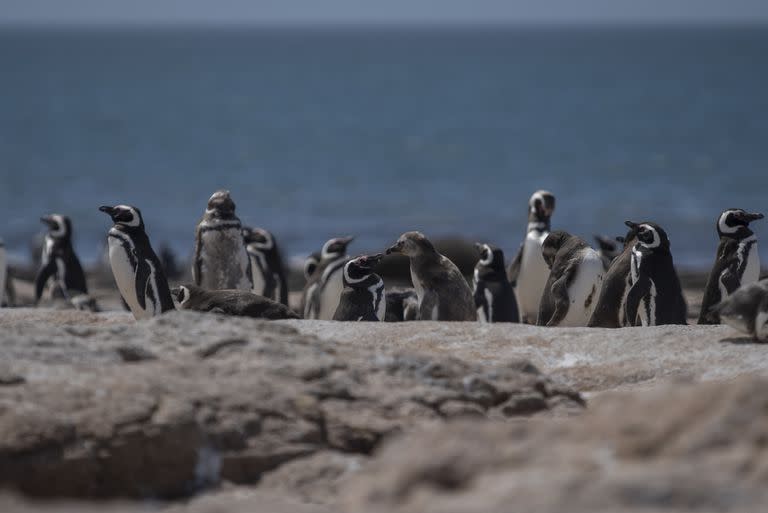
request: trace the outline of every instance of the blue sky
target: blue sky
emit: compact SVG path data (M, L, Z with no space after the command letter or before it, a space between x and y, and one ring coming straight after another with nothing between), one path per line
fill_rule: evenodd
M98 24L105 23L264 23L426 23L489 22L512 23L541 22L716 22L737 22L741 21L768 22L768 0L0 0L0 24L28 23Z

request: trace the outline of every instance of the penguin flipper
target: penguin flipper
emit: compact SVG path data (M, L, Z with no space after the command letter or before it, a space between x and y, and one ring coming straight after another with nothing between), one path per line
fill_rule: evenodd
M147 262L143 259L138 259L135 277L135 291L138 304L142 310L146 310L146 293L151 270Z
M510 264L507 271L508 282L509 281L513 288L516 286L516 282L519 276L521 265L522 260L523 248L524 244L521 244L514 258Z
M550 327L559 325L568 313L569 305L568 286L572 278L575 274L576 266L571 266L567 269L566 273L554 282L551 287L551 294L555 308L554 312L545 325Z
M198 225L196 236L195 239L195 244L193 256L192 271L192 275L194 285L200 286L202 279L201 267L202 265L201 259L202 249L202 234L200 229Z
M437 294L433 291L424 291L424 295L420 302L419 316L420 320L439 320L439 300Z
M642 300L650 291L650 279L641 277L638 281L633 284L627 295L625 306L625 318L627 323L631 326L636 326L638 309Z
M46 283L55 273L57 268L56 269L55 259L50 258L45 264L38 273L35 280L35 304L39 303L42 296L42 293Z
M726 290L729 295L739 288L740 284L740 280L732 267L730 267L723 271L720 276L720 281Z

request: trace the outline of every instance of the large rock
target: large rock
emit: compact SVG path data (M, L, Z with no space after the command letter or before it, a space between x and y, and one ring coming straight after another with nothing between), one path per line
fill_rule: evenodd
M461 423L421 430L389 443L367 466L344 484L345 510L350 512L385 513L468 513L519 511L587 513L658 512L765 512L768 501L768 379L744 378L734 383L670 386L648 393L620 394L602 398L599 406L579 417L509 423Z
M300 488L321 478L333 483L340 475L332 459L323 460L322 453L369 454L389 435L455 417L508 418L542 412L565 412L581 409L581 397L570 389L555 385L524 360L500 359L495 363L476 363L444 355L351 344L336 344L301 335L292 326L189 312L176 312L139 324L124 314L97 315L71 311L15 310L0 312L0 361L5 363L0 384L0 485L34 496L168 498L181 497L221 482L254 484L267 473L299 459L319 455L305 481L271 478L283 488Z

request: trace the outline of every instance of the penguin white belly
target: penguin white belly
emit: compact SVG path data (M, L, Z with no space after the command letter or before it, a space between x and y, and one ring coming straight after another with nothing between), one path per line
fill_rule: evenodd
M265 292L266 284L266 280L263 274L262 269L259 265L258 257L250 254L251 271L253 284L252 289L253 293L259 295L264 296Z
M594 249L587 249L584 253L574 280L568 290L570 304L567 314L559 326L575 327L586 326L592 314L598 299L604 276L604 268L601 256Z
M515 292L521 316L527 318L529 322L535 322L538 315L539 305L550 271L543 258L541 248L544 240L548 234L548 231L540 235L535 230L527 234L524 244L519 275L517 281Z
M324 320L332 320L336 310L338 307L343 289L343 265L338 267L328 278L320 294L319 309L317 319Z
M109 259L115 281L122 296L136 319L150 318L152 314L141 308L137 300L135 282L135 270L130 261L125 248L119 239L111 236L108 238L109 254Z
M385 320L386 314L386 293L383 289L381 292L381 298L378 305L376 309L375 309L378 320L382 322ZM372 292L375 297L377 286L372 287Z
M741 286L748 284L757 282L759 280L760 268L760 260L756 241L751 247L747 259L747 263L741 281Z
M202 232L202 242L201 287L212 290L221 289L230 289L251 290L252 286L247 273L250 262L244 245L241 228L237 227L221 230L207 230Z
M650 279L650 289L648 295L640 303L638 313L642 327L656 326L656 301L657 291L655 283Z
M758 311L756 316L755 323L755 335L758 340L764 341L768 341L768 311Z
M0 244L0 305L2 305L2 302L5 295L5 287L7 272L7 265L5 248Z

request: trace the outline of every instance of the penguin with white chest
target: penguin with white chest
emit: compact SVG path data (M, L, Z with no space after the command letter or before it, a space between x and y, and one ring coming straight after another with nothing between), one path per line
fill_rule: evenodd
M208 290L225 289L251 290L253 286L251 279L250 261L246 249L240 220L235 214L235 204L228 191L221 190L214 193L209 199L206 210L196 229L196 240L193 259L192 273L195 284Z
M666 233L659 225L650 222L638 223L627 221L625 224L636 232L636 241L632 247L630 269L630 285L625 304L625 318L630 325L637 325L638 319L642 326L653 326L671 324L687 324L687 308L678 276L675 269L670 247L670 242Z
M67 216L52 214L41 218L42 222L48 226L48 231L45 236L40 267L35 280L35 305L40 302L46 283L52 278L66 299L76 305L82 304L84 309L97 310L95 302L87 296L88 292L85 273L72 245L72 222Z
M320 256L320 261L306 285L303 291L302 304L302 311L305 319L333 320L344 287L343 280L343 267L349 259L347 255L347 247L355 237L343 237L328 240L323 246Z
M477 313L472 292L466 280L454 263L446 257L437 252L432 243L421 232L407 232L402 235L395 244L386 251L387 254L402 254L409 257L411 277L419 300L419 320L456 321L477 321Z
M567 326L571 327L586 326L593 312L601 289L605 271L601 256L583 240L564 231L553 231L547 237L542 247L543 258L551 269L541 300L537 323L541 326Z
M597 303L587 326L592 327L615 328L630 326L634 323L629 323L625 317L625 305L630 286L630 272L632 251L636 238L636 232L631 228L623 239L624 247L623 252L613 259L605 275Z
M2 306L4 302L3 300L6 293L7 265L6 254L4 243L2 239L0 239L0 306ZM8 298L8 302L10 305L10 298Z
M757 341L768 342L768 279L744 285L734 292L721 302L709 308L713 314L717 315L722 321L736 329L750 335Z
M515 323L519 322L519 316L517 304L514 292L507 278L504 262L504 255L501 249L493 245L477 243L476 247L480 254L480 259L475 267L473 284L474 288L474 297L479 321L488 323L509 322Z
M175 308L166 277L160 261L151 246L140 211L135 207L124 205L103 206L98 209L109 215L114 224L108 233L109 260L115 280L121 295L137 320L159 315Z
M757 249L757 238L753 231L749 228L749 224L764 217L762 213L749 213L741 209L727 209L719 215L716 227L720 240L717 251L717 256L706 285L698 324L720 324L720 319L716 310L711 310L712 306L724 300L741 286L757 282L759 278L760 266L760 261Z
M262 228L243 227L243 234L246 245L246 250L250 260L251 273L254 293L281 303L288 306L288 289L283 262L277 243L273 234Z
M343 272L344 289L341 295L338 307L332 320L341 321L385 321L387 304L383 281L379 275L375 273L373 269L383 258L383 253L370 256L360 256L349 261L344 265Z
M555 196L548 191L540 190L534 193L529 200L528 211L528 222L526 236L515 258L510 265L508 272L508 279L514 289L522 322L532 324L536 322L539 309L539 303L549 276L549 268L542 256L542 246L551 229L551 217L555 208Z

